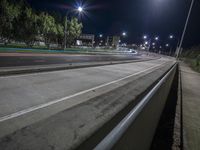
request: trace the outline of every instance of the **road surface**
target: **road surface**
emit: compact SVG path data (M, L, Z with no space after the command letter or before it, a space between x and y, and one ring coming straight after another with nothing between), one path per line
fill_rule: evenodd
M54 146L57 149L69 149L78 144L91 134L109 118L123 108L152 84L168 69L173 65L173 60L162 58L160 59L142 62L119 64L77 69L21 75L7 76L0 77L0 148L11 150L18 148L19 149L49 149ZM113 90L117 90L119 91L113 94ZM132 84L129 86L124 86L130 83Z
M116 61L131 60L135 60L140 59L142 58L137 55L131 54L105 55L90 55L70 54L48 54L20 53L0 53L0 67L5 67L24 66L42 65L59 64L79 63L82 62L92 62L111 61Z
M200 74L194 71L187 65L183 63L180 63L181 80L183 81L181 82L182 88L182 101L183 129L183 145L185 150L196 150L200 149L200 108L199 110L200 102Z

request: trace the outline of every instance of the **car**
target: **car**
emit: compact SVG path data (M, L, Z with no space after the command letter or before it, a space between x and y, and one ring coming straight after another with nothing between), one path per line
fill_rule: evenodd
M139 53L135 50L131 49L130 48L127 52L134 54L138 54Z

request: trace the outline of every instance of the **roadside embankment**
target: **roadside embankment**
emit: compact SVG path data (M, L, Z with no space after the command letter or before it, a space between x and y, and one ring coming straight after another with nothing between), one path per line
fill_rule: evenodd
M197 46L193 47L189 49L184 51L181 55L181 59L186 63L195 71L200 72L200 46Z

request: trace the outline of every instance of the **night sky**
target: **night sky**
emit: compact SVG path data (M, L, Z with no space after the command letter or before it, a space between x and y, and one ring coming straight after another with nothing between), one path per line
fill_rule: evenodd
M108 35L120 35L123 31L127 31L127 36L125 40L129 43L138 43L142 42L142 37L144 34L151 35L151 36L155 35L159 36L162 41L167 41L168 35L171 34L175 35L178 38L180 38L182 32L189 8L191 0L86 0L82 2L86 9L86 13L81 19L84 26L83 33L89 33L97 35L101 33L105 36ZM190 21L184 42L183 46L188 47L200 44L200 0L196 0L192 12ZM64 15L67 9L75 7L81 1L67 0L28 0L28 2L33 8L37 10L48 11L56 11Z

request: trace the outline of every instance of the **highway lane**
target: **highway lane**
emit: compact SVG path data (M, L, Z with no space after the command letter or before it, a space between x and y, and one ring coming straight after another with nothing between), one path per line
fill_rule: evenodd
M72 127L62 128L67 125L62 126L63 123L54 125L45 120L54 116L61 121L66 121L55 116L61 113L69 110L73 110L68 116L81 117L81 119L77 122L79 127L83 120L92 119L93 123L96 117L98 118L100 112L106 109L116 112L118 107L124 107L119 103L115 109L115 94L117 98L126 93L124 90L118 93L112 93L112 90L119 89L130 82L134 83L131 89L126 89L126 91L132 90L133 95L139 93L147 85L148 87L149 82L153 82L159 75L155 75L148 77L154 71L160 72L163 68L171 66L173 60L162 58L160 59L142 62L110 65L86 68L39 73L22 75L6 76L0 77L0 139L6 135L12 134L14 132L36 124L41 121L45 124L51 124L55 127L57 125L62 125L55 129L63 129L68 132ZM103 98L96 102L98 103L98 108L92 109L89 107L91 99L95 99L104 95L106 98L107 92L114 96L106 103ZM87 104L89 108L83 110L85 114L79 115L73 112L74 108L79 108L82 104ZM70 133L64 134L71 140L74 135ZM142 84L136 81L144 76L148 76L142 79ZM56 137L62 135L55 133ZM92 110L92 114L90 114L88 110ZM11 144L10 147L15 146L15 144ZM73 124L69 124L71 121L69 120L68 126ZM126 97L125 95L119 99ZM128 103L125 100L124 103ZM41 125L37 126L41 128ZM41 131L47 131L42 129ZM65 119L66 115L63 116ZM79 139L74 139L75 141ZM37 144L35 145L42 146ZM9 145L9 143L5 142Z
M73 63L88 62L92 62L111 61L115 61L132 60L136 60L141 58L137 55L132 54L104 55L92 55L68 54L40 54L20 53L0 53L0 67L6 67L25 66L41 65L60 64Z
M32 74L9 76L0 77L0 147L10 150L13 149L49 149L48 146L51 145L57 149L70 149L90 135L110 118L129 103L148 87L152 84L173 64L173 60L161 58L162 59L140 62L102 66L50 72Z
M40 73L24 75L20 75L4 77L0 77L0 117L6 116L31 107L50 102L51 101L75 94L76 93L96 87L130 75L150 68L168 61L164 59L158 59L160 60L155 60L144 62L131 63L114 65L85 68L70 70L66 70L44 73Z

